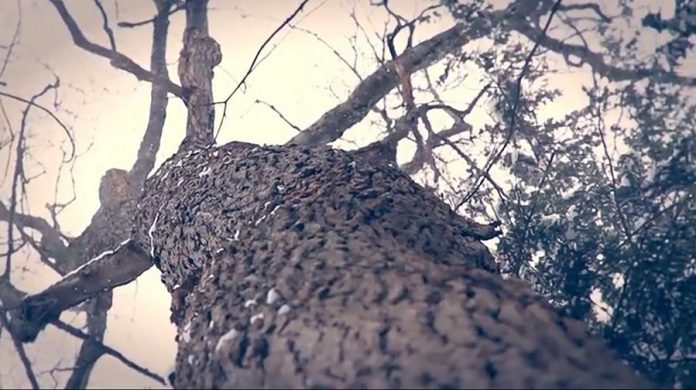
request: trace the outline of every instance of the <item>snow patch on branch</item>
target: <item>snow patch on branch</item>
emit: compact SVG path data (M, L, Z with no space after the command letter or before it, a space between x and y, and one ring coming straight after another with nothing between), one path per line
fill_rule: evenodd
M119 251L124 245L128 244L131 240L130 237L119 244L115 249L107 250L103 252L97 256L91 259L79 267L75 269L64 275L62 279L64 280L69 277L75 275L86 267L96 262L97 262L105 257L113 255Z
M150 255L153 259L155 257L154 250L154 240L153 233L155 232L156 228L156 224L158 220L159 215L159 211L156 215L154 220L148 231L148 235L150 239L150 244L151 246L150 251Z

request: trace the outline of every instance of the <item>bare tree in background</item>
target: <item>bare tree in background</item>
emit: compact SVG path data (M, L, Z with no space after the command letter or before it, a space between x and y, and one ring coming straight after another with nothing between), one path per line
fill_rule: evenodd
M652 386L626 366L579 321L588 315L582 268L558 289L581 300L555 308L521 280L531 249L518 246L531 237L510 235L504 261L497 261L480 241L499 237L498 224L481 225L455 212L480 213L507 212L499 216L517 233L533 229L519 229L519 214L535 215L535 204L528 208L520 186L506 189L492 178L491 169L500 165L519 175L539 193L547 189L553 162L574 152L574 148L547 140L564 124L558 121L538 122L534 111L557 95L556 90L525 92L530 83L553 71L547 60L555 55L571 67L589 66L596 77L589 111L608 107L597 95L602 82L694 87L694 79L677 72L677 63L622 63L591 49L583 39L583 23L604 28L622 16L607 16L599 3L518 0L498 11L482 1L432 3L412 20L397 14L386 0L372 3L391 17L377 45L370 46L377 68L363 75L350 60L333 50L359 79L350 95L282 146L260 146L238 142L215 146L215 115L222 115L239 87L220 103L212 97L213 71L224 53L207 28L208 1L153 0L158 11L150 21L119 23L122 28L154 25L149 71L119 51L106 14L99 2L109 47L88 40L62 0L49 0L78 47L109 60L112 66L151 84L150 114L135 164L129 171L108 170L99 188L100 208L80 237L64 237L55 216L51 222L21 212L22 189L30 179L23 171L25 120L3 147L15 146L12 192L8 205L0 204L0 217L9 223L5 273L0 281L1 327L10 334L33 388L40 386L21 343L33 341L48 323L84 340L66 388L85 388L95 361L108 353L151 378L163 379L102 343L113 288L131 281L154 264L172 296L172 320L178 328L178 354L174 382L177 387L639 387ZM32 245L45 264L63 276L60 282L30 297L12 286L12 254L22 245ZM152 176L170 95L188 107L187 134L180 147ZM457 68L472 66L489 73L475 98L462 108L440 99L438 89L457 84ZM384 120L379 140L349 153L327 147L369 116ZM169 15L184 9L186 22L176 84L167 73L165 55ZM618 190L625 185L610 172L617 226L636 257L640 251ZM479 133L466 118L478 104L493 99L499 120ZM447 11L458 21L451 28L417 43L413 31ZM29 99L13 95L2 83L0 98L26 103L23 119L33 110L48 110L36 101L58 85L56 81ZM86 332L59 321L60 313L80 303L87 316ZM444 148L467 165L470 176L463 180L448 173ZM429 170L429 187L444 189L445 202L408 177ZM396 146L411 141L417 149L411 160L397 167ZM653 16L644 23L688 36L691 30ZM566 40L552 37L548 28L556 21L575 32ZM437 111L451 116L451 128L435 129L429 117ZM471 43L487 39L508 50L478 52ZM471 156L466 149L485 142L484 157ZM291 18L303 10L306 0L279 28L295 28ZM668 386L689 377L654 377ZM579 113L562 119L576 125L585 118ZM694 161L688 141L679 150ZM675 37L670 56L685 44ZM693 338L692 329L685 329L681 343ZM691 169L672 156L675 168ZM537 279L543 294L552 289ZM358 34L368 34L356 18ZM265 103L288 123L281 110ZM592 111L592 118L603 118L601 111ZM513 278L502 279L500 267ZM432 77L437 64L442 74ZM688 185L672 179L672 185Z

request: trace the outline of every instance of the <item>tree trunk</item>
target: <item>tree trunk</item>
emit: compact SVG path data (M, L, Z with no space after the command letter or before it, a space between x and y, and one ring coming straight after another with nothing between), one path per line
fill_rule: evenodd
M588 335L583 323L561 316L521 281L501 279L489 250L478 239L493 237L493 227L474 223L461 217L399 170L383 164L374 165L357 155L328 148L264 147L236 142L219 147L184 151L170 158L148 182L136 216L135 241L152 254L172 297L172 318L179 330L175 385L182 388L432 387L614 387L618 388L651 387L614 357L600 341Z

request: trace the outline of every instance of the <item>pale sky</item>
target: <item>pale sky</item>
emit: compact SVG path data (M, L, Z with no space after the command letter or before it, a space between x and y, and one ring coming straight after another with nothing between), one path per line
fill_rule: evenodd
M28 98L51 82L54 71L61 79L58 116L72 128L80 155L73 169L77 199L61 216L60 221L65 233L76 236L86 227L98 205L98 182L108 168L131 168L146 125L150 85L112 67L107 60L75 47L55 9L46 0L21 0L22 18L19 40L2 81L8 84L4 90ZM273 40L278 46L250 77L247 91L242 90L233 98L218 143L233 140L272 144L283 143L296 133L274 113L254 100L261 99L275 106L300 128L308 126L324 112L346 97L357 83L357 79L324 45L305 33L285 29ZM164 375L173 361L176 348L174 341L175 329L169 322L169 296L159 280L159 272L153 268L133 283L115 290L114 306L110 311L105 343L118 349L134 361ZM246 70L260 44L295 8L300 1L258 0L212 0L209 15L211 35L221 44L224 62L215 70L214 91L217 100L226 96ZM352 58L348 37L356 31L348 12L353 8L369 33L381 30L385 15L366 1L312 0L294 23L318 34L346 56ZM27 188L31 213L48 217L43 205L53 200L57 168L61 158L60 143L66 141L62 131L42 115L34 115L29 130L29 145L33 160L27 163L28 174L40 172L39 161L47 171ZM116 21L135 21L151 18L155 7L147 0L102 0L116 34L117 48L145 68L149 66L151 27L124 29L116 27ZM78 345L75 340L49 327L35 343L26 345L43 387L54 387L49 369L70 366ZM156 384L106 355L100 359L91 378L90 387L160 387ZM28 268L13 282L25 291L36 292L56 281L58 276L37 265L37 259L25 251L14 256L16 268ZM88 0L70 0L65 2L89 40L109 46L97 8ZM178 99L172 97L168 109L165 130L157 164L176 150L185 130L185 109ZM27 387L24 376L5 331L0 341L0 387ZM185 16L180 12L171 18L167 57L171 79L177 81L176 66ZM17 1L0 0L0 46L10 43L18 19ZM456 105L463 107L481 87L474 76L448 97ZM585 99L576 87L548 108L550 113L582 105ZM376 139L375 131L364 121L348 132L345 138L363 145ZM418 26L416 43L451 26L453 21L444 16L439 22ZM364 40L359 42L358 67L365 76L376 68ZM424 5L418 0L400 0L391 2L405 16L414 16ZM3 98L4 104L17 131L22 106ZM559 76L558 80L579 87L578 81L588 80L587 71ZM482 106L470 118L476 127L489 120ZM70 199L70 182L67 175L61 183L59 200ZM8 177L0 183L3 201L7 203L11 181ZM413 149L406 145L399 150L399 161L406 161ZM64 313L63 320L79 325L81 320L72 313ZM6 147L0 153L3 175L9 151ZM64 371L53 374L62 385L68 376ZM40 101L49 107L54 103L52 95ZM0 236L6 236L6 225L0 224ZM354 148L350 143L338 142L337 146Z

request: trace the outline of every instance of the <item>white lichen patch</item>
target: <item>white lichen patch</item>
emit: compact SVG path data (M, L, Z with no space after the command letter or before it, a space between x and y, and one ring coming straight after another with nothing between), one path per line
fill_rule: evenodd
M287 304L283 304L278 310L278 314L281 315L287 314L290 310L290 306Z
M284 193L285 189L285 186L283 185L277 185L276 187L277 191L281 194Z
M191 329L191 325L190 322L187 322L182 332L182 336L181 338L183 342L187 343L191 341L190 333Z
M349 168L354 169L356 168L356 163L357 162L353 161L349 163L348 166Z
M231 329L222 336L220 338L217 343L215 347L215 352L217 353L228 346L230 342L231 342L237 337L239 332L233 328L234 329Z
M266 299L266 303L270 305L277 301L280 297L280 296L275 288L272 288L268 291Z
M192 355L188 355L187 361L189 365L193 365L194 363L194 356Z
M200 172L198 176L201 177L209 175L211 172L212 171L210 167L206 167L203 171Z
M254 325L253 324L258 321L262 321L264 318L264 314L265 313L261 312L254 315L250 318L250 324Z
M233 239L234 241L238 241L239 239L240 231L238 228L235 232Z
M281 206L280 205L276 205L272 211L267 215L269 216L273 216L276 212Z
M252 299L249 299L251 300L247 300L244 304L244 307L247 308L252 307L250 306L255 306L257 304L256 300Z
M224 248L220 248L216 250L215 253L218 254L224 251Z

